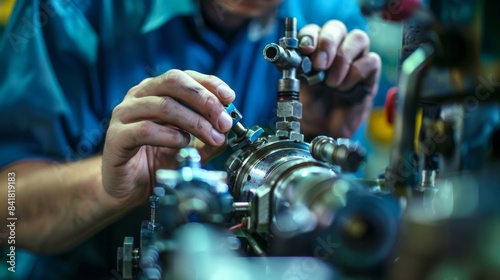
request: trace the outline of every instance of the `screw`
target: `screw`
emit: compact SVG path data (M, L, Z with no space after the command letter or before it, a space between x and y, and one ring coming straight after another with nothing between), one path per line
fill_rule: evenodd
M159 199L159 197L155 195L151 195L149 198L150 206L151 210L151 214L150 221L148 225L148 229L153 230L158 226L156 222L156 213L157 203Z

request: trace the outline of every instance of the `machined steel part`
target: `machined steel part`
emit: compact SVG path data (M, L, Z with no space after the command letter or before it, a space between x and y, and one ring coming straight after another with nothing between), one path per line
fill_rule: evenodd
M123 279L133 279L135 275L134 274L134 267L136 264L137 259L135 256L137 255L136 250L134 247L134 238L129 236L124 238L122 247L118 247L117 254L117 267L118 271Z
M303 142L286 140L274 141L270 142L265 138L261 138L254 143L237 151L230 156L226 163L226 168L228 176L228 185L231 192L236 201L250 201L253 191L264 184L274 169L283 164L289 162L294 162L298 160L307 160L312 164L335 169L336 167L316 160L312 158L309 152L309 144Z
M258 126L254 126L250 128L247 128L240 123L243 117L234 105L235 104L229 103L231 104L225 105L225 109L227 113L232 117L233 123L231 130L237 135L234 138L230 139L228 144L233 150L237 150L250 144L256 141L264 132L262 128Z
M264 58L275 65L278 70L282 72L282 78L278 79L277 102L277 116L278 120L276 124L276 137L280 139L287 139L303 141L304 137L300 132L300 120L302 117L302 105L299 101L300 82L297 76L297 69L302 73L306 73L311 71L312 65L309 58L301 56L298 52L297 23L296 18L286 18L284 25L284 37L280 38L279 45L274 43L269 44L264 48L263 53Z
M339 165L344 172L355 172L365 160L366 152L364 148L356 142L349 139L337 139L337 141L329 137L323 136L319 136L311 141L310 151L312 156L316 159L333 164Z
M431 65L434 60L436 50L434 46L430 44L423 44L411 55L402 64L399 86L398 114L396 115L395 128L394 146L391 157L391 165L387 170L385 175L390 187L398 196L405 197L410 197L414 188L419 187L419 178L416 154L414 147L415 131L415 123L417 112L417 103L420 97L422 80L424 75Z
M286 48L274 43L266 45L263 51L264 58L269 62L273 63L279 69L285 69L294 68L298 67L302 65L306 67L302 72L309 72L311 67L310 59L309 62L310 63L302 64L303 60L299 53L293 50Z
M151 230L155 230L159 225L157 222L156 213L157 204L159 199L159 196L155 195L151 195L149 198L150 206L150 220L148 224L148 228Z
M311 166L305 161L280 165L276 168L268 179L268 183L259 189L270 189L269 234L272 238L271 243L285 244L291 240L310 241L313 233L313 244L319 240L327 240L329 244L333 244L335 249L322 259L352 269L365 269L376 266L386 260L394 247L397 234L400 209L397 202L392 196L369 192L360 184L353 180L345 179L337 173L322 166ZM317 245L310 248L317 257ZM282 253L286 255L290 253L286 248ZM275 248L288 247L275 245ZM253 221L254 225L261 221Z
M397 203L388 197L373 193L354 181L342 178L339 166L315 159L311 156L309 143L288 140L270 141L263 137L251 145L234 153L226 163L229 187L237 203L234 208L238 215L244 216L244 229L262 236L271 244L287 243L291 240L303 240L312 234L319 238L319 234L326 233L328 240L334 237L336 242L344 244L343 248L329 256L330 260L348 266L370 267L381 262L391 251L397 231L397 222L399 215ZM370 245L370 250L360 249L360 243ZM358 258L364 257L364 262L354 261L354 254ZM270 250L274 253L287 255L287 253Z
M188 221L197 221L217 224L223 222L225 215L231 212L232 198L229 193L226 181L227 177L227 173L223 171L215 171L202 169L200 165L200 156L197 150L189 147L181 149L177 155L177 158L180 168L176 170L159 169L156 173L156 178L158 185L154 190L156 195L159 199L152 204L152 219L158 220L160 225L168 229L175 225L180 220Z
M270 216L274 212L271 208L271 202L272 192L274 185L271 186L269 182L286 176L298 168L316 167L325 171L328 177L336 176L340 173L338 167L313 159L309 152L309 144L303 142L284 140L268 142L264 137L254 144L236 152L229 158L226 164L228 175L228 185L233 196L237 202L249 202L251 206L250 213L251 229L261 231L267 231L269 226Z

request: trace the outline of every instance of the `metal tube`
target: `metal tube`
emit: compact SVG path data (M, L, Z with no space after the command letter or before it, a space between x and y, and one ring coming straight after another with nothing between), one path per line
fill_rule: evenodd
M244 234L247 240L249 245L256 255L261 257L266 256L266 254L262 248L259 245L256 240L252 237L250 233L248 233L245 231L243 231Z
M285 37L289 37L296 38L297 36L297 23L296 18L291 17L287 17L286 19L285 17L285 34L284 32Z
M365 151L359 146L355 145L350 142L343 144L338 143L330 137L323 136L319 136L311 141L310 151L312 156L316 159L340 166L343 171L356 171L365 160ZM349 141L347 138L345 142Z
M395 191L398 196L409 196L409 191L418 184L417 175L416 153L414 149L415 129L415 124L417 112L417 105L423 76L427 69L431 64L433 60L435 52L435 48L429 44L424 44L406 59L402 66L398 96L399 98L398 114L396 116L395 129L394 150L391 157L391 168L387 171L386 175L390 188Z
M245 213L249 213L251 208L251 206L249 202L234 202L232 205L232 210L233 212L237 212L241 213L241 212Z
M275 64L278 69L283 70L287 69L291 69L296 70L293 68L299 67L302 61L302 57L295 51L291 51L284 48L279 45L274 43L269 43L271 44L266 45L263 51L263 55L265 60L274 64ZM295 75L292 77L295 78Z
M231 128L234 133L235 133L238 140L243 139L247 132L247 130L242 124L238 122L239 123L234 124L232 128Z

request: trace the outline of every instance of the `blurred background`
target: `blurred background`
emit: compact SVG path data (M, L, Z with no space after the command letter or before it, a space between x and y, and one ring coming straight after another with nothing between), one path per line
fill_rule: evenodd
M389 162L390 145L392 141L393 133L393 126L387 122L384 112L384 107L386 94L389 89L397 84L398 70L400 51L402 44L402 40L403 24L385 21L380 16L376 15L367 18L368 22L366 30L371 40L371 50L379 54L382 60L382 73L378 93L374 100L373 109L367 122L358 132L355 138L360 141L367 150L368 154L367 163L364 169L364 177L368 178L372 178L376 177L384 171Z

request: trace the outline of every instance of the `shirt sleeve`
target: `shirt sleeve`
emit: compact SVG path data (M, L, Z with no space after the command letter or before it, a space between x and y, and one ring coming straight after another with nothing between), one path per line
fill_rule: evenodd
M64 161L87 156L99 147L95 132L87 131L88 139L84 137L86 125L96 121L95 107L89 105L93 96L90 92L95 92L97 79L93 71L96 59L98 39L95 32L87 20L83 11L75 2L67 0L56 1L18 0L0 43L0 167L22 159L42 159Z

